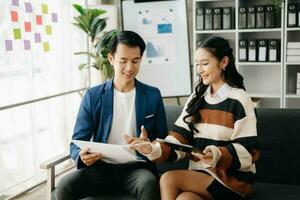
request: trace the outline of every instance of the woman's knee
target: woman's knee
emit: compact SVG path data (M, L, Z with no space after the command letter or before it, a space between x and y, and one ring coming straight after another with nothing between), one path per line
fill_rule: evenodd
M199 195L192 192L184 192L180 193L176 199L177 200L188 200L186 199L191 200L203 200L203 198L199 196Z
M177 183L178 183L178 177L174 171L168 171L163 174L162 175L160 179L160 185L162 186L169 185L167 186L173 185Z

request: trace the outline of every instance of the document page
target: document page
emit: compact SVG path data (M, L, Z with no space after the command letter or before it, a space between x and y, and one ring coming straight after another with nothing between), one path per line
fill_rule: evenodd
M106 143L93 142L78 140L73 140L71 141L81 149L85 148L89 148L88 152L95 153L100 153L102 154L104 158L102 160L106 162L113 163L124 163L140 161L145 161L143 160L137 159L137 157L134 150L130 150L128 145L104 144Z

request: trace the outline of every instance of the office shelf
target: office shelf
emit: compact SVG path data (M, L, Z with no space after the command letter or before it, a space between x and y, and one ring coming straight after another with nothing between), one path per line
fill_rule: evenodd
M237 62L237 65L240 66L280 66L283 64L280 62Z
M286 56L287 42L291 41L296 42L300 42L300 27L287 27L287 4L299 2L298 0L287 0L282 3L281 11L276 14L277 20L276 28L240 29L238 25L239 7L241 6L256 5L265 5L270 4L270 0L255 0L251 1L245 0L229 0L225 1L219 0L204 0L194 0L193 14L194 14L196 20L196 10L200 8L230 7L234 7L234 27L229 30L196 30L196 21L195 19L193 25L194 29L194 54L196 49L196 43L205 39L211 36L220 36L229 40L230 44L234 50L237 68L244 78L245 88L252 98L260 98L262 103L262 107L284 108L295 107L300 107L300 95L296 95L296 76L297 72L300 72L300 62L286 62L287 54ZM238 58L239 48L238 40L242 39L271 39L280 39L280 62L239 62ZM196 69L194 69L194 74L196 74Z
M248 33L251 32L249 33L256 32L279 32L283 29L279 28L264 28L262 29L239 29L238 32L244 32Z

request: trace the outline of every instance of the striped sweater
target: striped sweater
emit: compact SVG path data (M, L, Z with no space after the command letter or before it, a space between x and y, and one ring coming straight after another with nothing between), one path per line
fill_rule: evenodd
M237 193L248 198L251 194L255 176L255 162L259 156L259 152L257 144L257 139L256 118L254 109L250 98L244 90L235 88L231 88L227 97L223 99L211 97L209 92L205 94L205 100L203 108L199 111L201 118L201 122L193 125L200 132L192 134L187 124L183 121L183 117L187 115L186 108L193 95L190 96L181 114L175 123L173 129L166 139L170 140L176 143L189 144L194 146L202 150L206 148L217 151L219 156L214 164L207 164L198 162L194 159L190 159L189 165L189 169L194 170L204 170L225 186ZM173 161L187 157L186 153L172 149L165 144L155 141L153 146L155 147L149 158L157 162L164 161Z

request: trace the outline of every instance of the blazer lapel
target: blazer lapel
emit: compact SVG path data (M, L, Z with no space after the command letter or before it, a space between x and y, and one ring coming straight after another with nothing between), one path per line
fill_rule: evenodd
M140 135L141 130L140 129L141 127L144 123L144 117L146 113L147 98L145 92L144 94L144 89L142 84L138 81L137 80L135 81L136 87L136 97L135 101L136 115L136 122L137 120L136 127L136 134L138 138Z
M102 97L103 106L102 107L101 122L103 125L103 136L102 140L105 144L106 143L111 129L111 126L113 114L113 80L110 80L105 87L105 93Z

